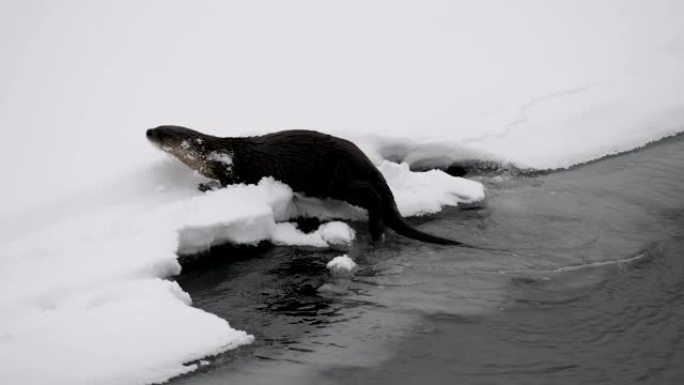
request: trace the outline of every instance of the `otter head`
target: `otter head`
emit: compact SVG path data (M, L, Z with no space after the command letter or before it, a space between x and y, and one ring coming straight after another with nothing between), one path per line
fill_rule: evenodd
M232 153L221 143L221 139L181 126L165 125L150 129L146 133L148 140L165 152L171 154L192 169L210 178L222 180L229 176L232 169Z

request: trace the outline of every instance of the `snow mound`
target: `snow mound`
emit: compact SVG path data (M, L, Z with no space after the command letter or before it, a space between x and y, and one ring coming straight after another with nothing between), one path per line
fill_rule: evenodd
M321 225L316 231L309 233L303 233L292 223L285 222L277 224L270 238L273 243L281 245L292 245L322 247L328 247L334 245L350 245L355 238L355 231L345 223L341 222L331 222Z

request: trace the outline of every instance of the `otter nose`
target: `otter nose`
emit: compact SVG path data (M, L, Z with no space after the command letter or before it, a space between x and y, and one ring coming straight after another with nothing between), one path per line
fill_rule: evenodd
M158 134L156 130L154 129L148 129L146 132L146 134L147 138L151 140L152 139L156 139L158 138Z

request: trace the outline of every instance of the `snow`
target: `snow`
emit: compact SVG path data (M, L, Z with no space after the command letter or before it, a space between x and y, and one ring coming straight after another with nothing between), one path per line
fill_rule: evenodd
M484 199L485 195L482 184L462 178L453 177L440 170L432 170L425 172L411 172L407 163L400 164L384 161L379 167L394 193L400 213L404 216L412 216L439 212L445 206L455 206L459 203L471 203Z
M181 363L194 360L251 342L253 337L230 328L226 321L188 306L191 300L176 283L158 279L146 279L109 285L67 296L55 295L41 303L36 303L8 313L3 309L0 357L3 361L0 377L4 383L53 384L57 383L80 384L104 383L123 384L158 382L194 369Z
M232 155L226 153L218 152L215 151L208 154L207 159L216 161L221 163L227 167L229 169L232 167L233 161Z
M358 268L355 262L345 254L334 258L326 265L327 268L334 277L343 277L343 278L352 276L353 274Z
M277 223L270 240L275 244L284 245L295 245L319 247L340 246L349 246L355 237L355 231L344 222L335 221L323 224L316 231L306 234L298 230L294 224L290 223Z
M208 181L146 143L145 129L163 124L181 124L217 136L255 135L287 128L317 129L347 138L359 144L386 177L403 216L437 213L443 206L482 200L483 185L437 171L412 173L407 166L445 166L458 161L492 161L533 168L561 168L645 145L649 142L684 131L684 3L677 0L544 1L540 0L339 2L270 2L267 7L248 2L119 1L105 4L66 0L58 2L0 2L0 44L6 54L0 62L0 124L4 145L0 155L0 249L0 383L145 383L161 381L195 368L185 364L250 342L253 338L211 314L192 307L187 294L167 278L180 272L176 254L193 253L224 242L331 248L352 244L356 236L345 220L363 220L365 212L340 202L303 197L276 180L200 193L196 184ZM330 221L305 234L286 220L298 216L315 216ZM217 159L231 166L230 153Z

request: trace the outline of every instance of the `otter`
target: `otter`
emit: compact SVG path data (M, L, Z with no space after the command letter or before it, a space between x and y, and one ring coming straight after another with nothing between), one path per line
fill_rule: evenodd
M247 137L218 137L209 135L181 126L164 125L146 131L147 138L164 151L174 156L190 168L211 179L216 180L223 186L236 183L255 184L268 175L290 186L292 190L312 197L338 199L367 210L370 236L375 242L382 237L385 225L406 237L437 244L472 247L457 241L428 234L415 229L399 214L394 197L384 177L366 155L352 142L341 138L311 130L286 130L261 136ZM200 189L207 190L207 185L200 185Z

